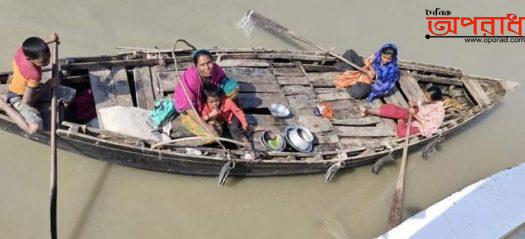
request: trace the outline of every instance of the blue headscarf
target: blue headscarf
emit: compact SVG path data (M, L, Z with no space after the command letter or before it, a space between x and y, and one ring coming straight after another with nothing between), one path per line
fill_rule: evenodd
M375 53L374 58L372 65L374 69L376 74L376 78L374 82L371 86L372 89L371 92L367 98L367 101L370 102L376 98L388 94L390 90L394 87L399 78L398 60L397 59L398 48L394 44L388 43L383 46ZM382 53L385 48L392 48L395 50L395 54L392 60L388 64L382 65L381 62L381 57Z

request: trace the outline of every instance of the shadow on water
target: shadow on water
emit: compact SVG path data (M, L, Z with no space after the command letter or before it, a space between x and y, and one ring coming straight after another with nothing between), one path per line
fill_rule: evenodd
M100 174L97 179L92 190L88 194L88 200L82 209L80 215L76 224L72 231L70 238L79 238L85 225L86 225L87 220L95 202L98 197L106 179L112 166L112 163L106 163Z

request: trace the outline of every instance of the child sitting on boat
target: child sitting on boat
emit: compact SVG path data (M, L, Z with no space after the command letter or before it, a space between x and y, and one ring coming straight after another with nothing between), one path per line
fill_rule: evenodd
M0 108L5 111L8 116L22 129L29 134L34 134L43 128L43 122L39 112L34 106L34 104L42 94L58 85L59 79L50 79L44 84L40 84L42 77L42 67L47 66L50 62L51 53L48 44L58 42L58 35L54 32L47 41L37 37L32 37L28 38L23 42L22 47L17 50L13 60L13 73L8 93L6 98L6 102L0 100Z
M232 99L223 95L219 87L212 84L204 84L203 90L205 98L205 103L201 115L202 119L215 128L218 132L222 132L223 127L228 130L233 139L239 141L243 142L246 147L250 149L253 147L248 140L246 134L248 131L248 124L244 112L236 105Z
M409 108L407 109L391 103L382 105L378 110L368 109L363 106L360 106L360 111L363 116L370 115L374 115L398 120L397 127L397 137L400 138L404 137L406 133L407 124L406 120L408 120L409 114L413 114L414 121L413 122L410 129L410 135L415 135L420 134L425 137L430 137L437 132L445 116L445 108L442 100L443 96L439 86L431 86L426 88L424 92L422 102L419 102L418 107L413 107L412 101Z

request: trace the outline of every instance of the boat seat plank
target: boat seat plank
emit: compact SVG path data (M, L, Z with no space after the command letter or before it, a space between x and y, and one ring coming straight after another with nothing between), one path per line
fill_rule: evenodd
M112 81L112 73L110 69L100 69L94 70L89 72L90 83L97 111L98 114L101 109L103 109L108 107L117 106L117 101L116 97L114 93L114 85Z
M217 61L217 64L222 67L269 67L270 65L268 61L263 59L222 59L221 61Z
M317 87L335 87L334 81L337 75L341 73L338 72L324 72L320 73L308 73L307 76L312 86Z
M383 126L370 127L366 126L364 127L342 126L334 126L335 131L338 136L343 137L378 137L391 136L395 136L395 132L389 127Z
M388 103L392 103L402 107L408 107L408 104L397 87L396 85L393 90L393 93L388 96L384 97L384 100Z
M270 104L275 103L286 105L286 101L281 93L239 93L236 100L237 100L239 107L244 108L265 108L269 107Z
M304 74L300 67L286 67L284 68L273 68L273 71L276 76L295 77L304 77Z
M315 153L327 152L331 151L335 151L339 149L338 143L321 143L323 144L314 145L312 151Z
M310 83L306 77L277 77L277 82L281 85L300 85L309 86Z
M314 142L314 143L318 144L331 143L338 143L338 138L336 134L332 132L321 132L319 133L313 133L315 137Z
M113 77L112 81L114 85L114 93L116 97L117 101L117 105L128 107L133 107L133 103L131 95L129 83L127 73L125 68L121 67L113 67L112 69L112 73Z
M151 75L150 68L146 66L142 67L137 67L133 70L135 86L136 95L137 107L144 109L151 110L154 108L154 100L153 91L151 85Z
M464 77L463 80L465 86L468 91L479 105L489 105L491 104L491 100L481 86L478 81L470 77Z
M401 71L400 77L399 81L400 87L402 91L408 99L409 101L411 100L415 102L417 102L422 99L423 93L422 89L421 88L415 79L412 74L406 71Z
M390 129L395 135L396 129L396 123L393 119L385 118L380 118L381 123L380 123L375 126L380 127L382 127ZM380 108L383 104L380 99L375 99L375 100L369 103L368 102L370 108L376 109L380 109Z
M264 68L242 67L224 67L227 76L231 77L239 81L251 83L277 83L275 77L269 68Z
M347 89L345 88L314 88L314 92L317 94L323 94L334 93L347 92Z

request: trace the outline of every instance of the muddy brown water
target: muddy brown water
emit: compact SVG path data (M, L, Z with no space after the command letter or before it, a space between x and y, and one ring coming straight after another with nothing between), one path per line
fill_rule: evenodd
M200 47L242 47L261 46L280 49L298 47L257 29L249 39L235 25L247 9L254 9L288 27L308 39L328 48L334 47L341 52L351 47L364 55L371 54L386 41L398 44L401 59L458 67L469 73L516 81L523 84L525 43L493 44L469 44L460 39L425 39L426 30L425 9L450 9L455 16L504 16L508 13L525 14L525 5L494 1L460 2L447 0L405 4L392 1L262 1L227 0L223 1L100 1L4 1L0 10L0 29L4 29L0 41L0 70L11 70L11 56L24 39L33 35L45 37L54 31L59 33L62 41L60 56L87 56L116 53L115 46L133 46L169 48L176 39L184 38ZM59 151L59 233L61 238L370 238L384 233L388 210L398 172L398 165L387 166L379 175L370 174L370 167L347 170L340 174L333 183L325 183L321 175L289 177L233 179L224 188L216 188L216 178L182 176L131 169ZM407 173L404 215L412 215L467 185L496 172L524 161L525 130L523 126L525 90L523 86L512 93L490 112L473 122L442 144L443 149L427 161L421 160L420 151L410 153ZM4 132L0 132L0 238L42 238L48 236L49 147Z

